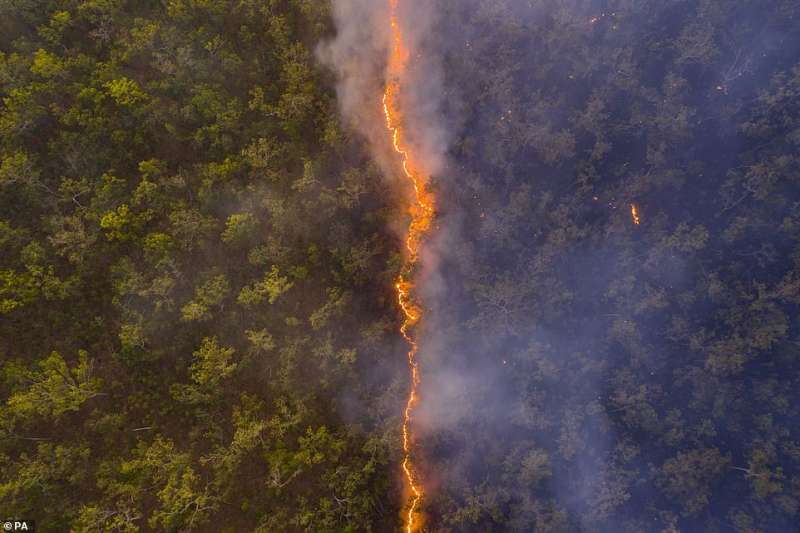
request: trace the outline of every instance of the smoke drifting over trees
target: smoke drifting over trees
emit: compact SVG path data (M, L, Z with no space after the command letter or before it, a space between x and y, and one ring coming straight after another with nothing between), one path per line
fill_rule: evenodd
M790 531L798 505L795 448L797 418L791 362L796 342L796 237L788 225L797 201L797 143L788 139L798 124L791 117L799 42L791 29L799 10L793 2L473 2L462 0L435 3L434 27L421 26L418 70L438 81L416 95L450 149L435 176L442 202L438 235L427 247L428 266L423 287L429 309L421 353L424 378L417 424L419 453L433 495L428 504L431 531ZM366 25L345 9L337 25L345 41ZM787 404L784 411L742 400L760 394ZM380 34L360 42L358 50L383 53ZM382 7L371 4L355 11L380 20ZM344 106L360 99L347 87L338 93ZM636 204L640 225L631 220L630 205ZM358 60L374 67L374 55Z
M390 46L388 3L363 0L335 0L332 4L336 34L335 38L322 44L317 51L321 61L335 72L337 77L337 94L343 115L373 146L377 156L386 166L386 173L390 176L398 172L395 153L386 153L391 141L387 135L381 100L387 76L386 67ZM446 150L453 131L443 120L442 109L446 95L443 85L441 55L436 48L439 10L436 3L415 0L399 2L399 22L403 30L404 46L411 57L401 81L405 139L428 175L440 175L444 170Z
M445 65L445 91L458 106L446 111L459 132L449 156L451 172L442 182L443 226L439 255L440 284L432 290L420 418L423 450L435 496L430 503L431 531L792 531L797 521L798 496L796 363L797 345L797 237L793 222L798 200L796 129L798 38L792 27L800 13L795 2L451 2L440 3L438 34ZM630 203L638 205L641 225L632 222Z
M36 520L41 532L181 531L394 532L400 529L403 502L399 429L408 376L392 284L400 268L406 197L381 111L389 33L386 2L380 0L145 2L0 0L0 472L0 510ZM795 0L400 0L402 22L412 54L402 96L406 131L436 189L439 213L419 277L427 318L420 327L423 382L414 421L415 459L426 488L426 532L685 532L790 533L800 524L800 321L800 4ZM641 224L632 222L630 204L638 206Z

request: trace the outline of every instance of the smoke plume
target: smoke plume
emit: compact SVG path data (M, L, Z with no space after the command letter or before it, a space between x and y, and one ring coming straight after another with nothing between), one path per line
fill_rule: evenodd
M334 71L337 77L337 94L342 113L352 127L367 139L377 160L381 163L388 177L393 178L398 174L396 154L392 153L382 109L381 99L387 79L386 68L390 45L388 2L369 0L335 0L332 7L337 36L317 49L320 60ZM440 177L445 168L446 152L451 136L444 124L442 113L444 87L440 56L434 48L434 33L437 17L436 4L419 0L399 2L399 21L403 29L404 44L410 54L409 63L400 82L402 93L400 97L404 123L405 140L423 171L430 177Z

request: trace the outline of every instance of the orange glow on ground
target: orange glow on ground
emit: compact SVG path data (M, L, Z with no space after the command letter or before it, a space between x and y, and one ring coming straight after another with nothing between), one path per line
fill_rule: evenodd
M630 204L632 221L636 225L640 225L641 223L641 219L638 207L634 204Z

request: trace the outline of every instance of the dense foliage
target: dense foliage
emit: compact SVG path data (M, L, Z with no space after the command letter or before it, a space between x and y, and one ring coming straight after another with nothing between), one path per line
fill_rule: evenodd
M313 55L314 46L330 29L326 4L307 0L209 1L5 0L0 2L0 352L2 359L0 425L0 511L37 520L40 531L370 531L395 522L401 498L396 494L397 419L403 390L402 351L394 358L387 346L402 347L392 332L396 315L390 291L398 246L385 230L392 205L370 160L339 127L334 96ZM387 358L401 365L386 381L366 371ZM392 401L373 403L384 391Z

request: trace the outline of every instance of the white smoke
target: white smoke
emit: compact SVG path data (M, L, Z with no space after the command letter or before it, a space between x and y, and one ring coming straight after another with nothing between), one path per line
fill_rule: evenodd
M387 75L386 69L391 37L388 0L333 0L333 16L337 32L335 38L319 47L318 56L323 63L334 71L337 77L337 95L341 111L348 124L367 139L375 157L390 178L397 174L397 156L390 151L390 140L383 115L382 100ZM401 83L401 107L403 118L404 139L414 154L414 160L426 174L436 177L443 171L450 136L442 118L443 80L440 55L435 48L433 34L436 17L435 3L419 0L400 0L398 13L405 47L410 51L410 58Z

